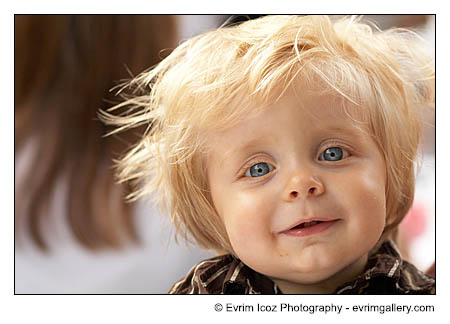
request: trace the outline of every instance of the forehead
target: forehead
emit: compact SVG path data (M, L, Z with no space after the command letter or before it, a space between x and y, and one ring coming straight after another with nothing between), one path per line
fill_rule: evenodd
M356 135L367 132L366 114L363 107L352 102L340 96L327 91L297 87L290 87L279 99L272 103L258 106L242 115L240 120L227 128L211 132L208 141L213 151L217 148L239 146L244 143L253 142L256 146L260 141L275 140L273 130L283 128L287 131L292 130L301 136L303 131L318 133L326 131L343 132Z
M291 87L279 102L279 105L288 106L297 111L301 114L303 118L307 118L314 122L314 126L321 126L322 122L333 121L337 124L343 125L346 128L360 127L367 122L367 111L363 106L338 94L327 86L320 88L308 88L300 85L295 87ZM276 107L277 103L271 106Z

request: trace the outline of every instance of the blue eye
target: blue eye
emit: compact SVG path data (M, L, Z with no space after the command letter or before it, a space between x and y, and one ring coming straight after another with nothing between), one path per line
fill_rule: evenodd
M262 162L260 163L258 163L252 166L246 171L245 176L248 177L260 177L265 175L272 171L274 169L273 166L269 165L268 163Z
M320 160L331 161L338 161L342 159L344 154L343 150L341 148L337 147L330 147L324 151L320 157Z

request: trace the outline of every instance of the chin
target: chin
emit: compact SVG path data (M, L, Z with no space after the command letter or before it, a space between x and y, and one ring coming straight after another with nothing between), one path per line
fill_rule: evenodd
M316 284L325 281L331 277L336 273L332 271L316 271L318 272L310 273L303 273L298 275L291 280L287 279L290 281L295 282L299 284Z
M318 264L310 266L306 269L299 268L291 273L292 274L289 279L287 277L286 280L287 280L301 284L315 284L331 279L340 273L347 268L347 264L328 263L326 264Z

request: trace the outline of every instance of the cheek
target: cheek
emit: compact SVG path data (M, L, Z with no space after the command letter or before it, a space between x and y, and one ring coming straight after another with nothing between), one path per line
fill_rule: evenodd
M244 257L245 251L252 251L256 252L255 249L260 249L270 242L272 213L273 204L268 197L260 193L258 195L250 193L244 193L240 192L228 196L227 203L223 204L220 213L221 218L222 218L229 238L234 250L240 257Z
M352 182L347 185L347 189L350 193L346 197L353 197L352 201L348 202L349 208L352 208L353 221L358 230L367 233L373 233L375 236L380 235L384 227L386 219L386 203L384 173L376 174L366 172L362 172L359 174L355 174Z
M225 208L223 208L223 219L226 226L230 231L241 232L246 232L250 235L256 233L261 233L270 230L270 212L272 204L267 200L263 194L255 195L247 193L238 193L233 195Z

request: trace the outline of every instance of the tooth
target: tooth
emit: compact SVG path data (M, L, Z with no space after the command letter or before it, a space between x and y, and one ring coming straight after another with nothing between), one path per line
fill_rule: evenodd
M317 221L314 221L306 223L305 222L304 227L309 227L317 224L319 222Z

